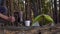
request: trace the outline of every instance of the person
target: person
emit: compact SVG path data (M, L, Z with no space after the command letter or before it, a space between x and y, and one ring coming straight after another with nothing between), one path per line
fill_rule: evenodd
M8 18L7 13L7 8L4 4L4 0L0 0L0 22L4 22L2 21L4 20L12 22L15 22L15 17L13 16L9 16Z

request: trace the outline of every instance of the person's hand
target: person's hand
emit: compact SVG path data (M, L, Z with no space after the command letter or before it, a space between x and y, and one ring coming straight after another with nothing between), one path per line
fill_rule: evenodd
M13 16L11 16L7 19L11 22L15 22L15 17Z

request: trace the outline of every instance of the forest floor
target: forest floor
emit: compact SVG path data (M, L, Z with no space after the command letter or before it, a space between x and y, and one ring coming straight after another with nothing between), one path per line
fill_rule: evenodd
M51 27L51 26L39 27L15 27L15 26L3 27L1 28L0 26L0 34L60 34L60 24L56 24L56 25Z

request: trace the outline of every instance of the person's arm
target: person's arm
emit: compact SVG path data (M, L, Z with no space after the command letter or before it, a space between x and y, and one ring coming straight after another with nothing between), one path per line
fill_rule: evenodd
M0 18L7 20L8 20L8 16L6 16L0 13Z
M0 18L1 18L8 21L13 22L15 21L15 18L11 16L9 17L4 15L0 13Z

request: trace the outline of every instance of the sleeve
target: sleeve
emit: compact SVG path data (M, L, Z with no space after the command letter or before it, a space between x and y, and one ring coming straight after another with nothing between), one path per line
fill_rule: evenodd
M0 7L0 13L4 14L5 16L7 13L7 8L5 7Z

